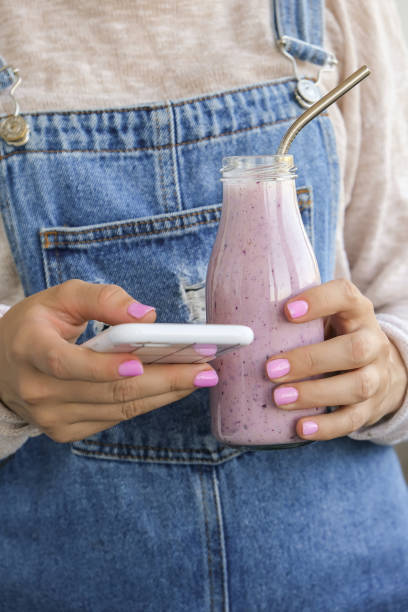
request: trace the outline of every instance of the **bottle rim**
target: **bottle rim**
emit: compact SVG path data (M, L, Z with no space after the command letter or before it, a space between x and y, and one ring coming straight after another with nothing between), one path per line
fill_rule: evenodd
M256 155L254 156L230 156L223 158L221 171L222 175L221 181L231 180L238 181L243 181L252 180L259 181L284 180L296 177L296 169L292 155Z

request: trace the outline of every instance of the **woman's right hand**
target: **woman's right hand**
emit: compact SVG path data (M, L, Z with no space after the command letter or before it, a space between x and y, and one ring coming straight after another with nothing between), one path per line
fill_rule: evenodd
M138 303L119 286L94 284L74 279L26 298L10 309L0 320L0 399L8 408L39 428L56 442L68 442L79 440L141 414L148 412L187 396L198 387L213 386L218 380L215 371L207 364L161 364L143 366L132 353L98 353L74 343L86 327L87 321L93 319L110 324L138 322L154 323L156 316L154 309Z

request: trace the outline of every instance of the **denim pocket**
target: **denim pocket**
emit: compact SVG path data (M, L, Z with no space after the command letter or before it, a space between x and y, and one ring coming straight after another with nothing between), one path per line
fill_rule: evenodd
M203 283L221 212L221 205L217 204L178 212L74 228L60 227L43 229L40 233L43 261L47 287L61 283L71 278L79 278L90 282L105 283L114 283L121 286L137 300L156 307L159 321L174 322L188 322L196 319L189 306L188 290ZM80 342L93 335L93 329L89 325Z
M197 306L193 307L189 296L205 281L206 271L222 208L218 204L177 212L74 228L60 227L42 229L40 233L43 259L47 286L52 286L72 278L101 283L114 283L122 287L137 300L157 307L158 321L173 322L190 322L197 319ZM101 459L167 463L217 463L238 455L239 451L222 446L211 434L207 390L198 390L183 400L139 416L72 445L75 454ZM94 334L94 325L91 321L79 341L83 341Z
M197 322L204 318L204 286L207 268L221 212L221 204L216 204L177 212L73 228L65 227L43 228L40 233L44 269L47 287L75 278L98 283L114 283L121 286L136 299L156 307L159 322ZM72 445L73 452L88 457L116 460L176 463L218 463L239 455L240 451L223 446L211 435L207 390L199 390L183 400L127 421ZM306 228L311 238L312 225L310 188L298 188L299 205ZM79 341L83 341L95 334L95 322L90 322Z

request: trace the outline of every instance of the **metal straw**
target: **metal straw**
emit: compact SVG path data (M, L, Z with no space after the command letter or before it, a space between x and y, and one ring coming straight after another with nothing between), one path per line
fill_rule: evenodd
M314 118L329 106L339 99L343 95L369 75L371 71L365 64L352 74L314 104L295 120L293 124L289 127L280 144L276 155L286 155L292 142L301 129Z

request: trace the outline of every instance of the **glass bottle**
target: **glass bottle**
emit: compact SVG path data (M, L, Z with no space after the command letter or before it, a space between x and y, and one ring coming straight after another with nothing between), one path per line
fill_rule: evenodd
M265 369L267 358L300 346L320 342L325 338L322 319L300 324L289 323L282 310L286 301L306 289L321 283L316 259L302 222L298 206L295 185L295 172L292 155L272 156L227 157L223 161L222 175L223 187L223 203L220 224L208 268L206 289L207 323L248 324L253 330L256 338L250 346L226 354L213 363L221 381L210 392L213 435L226 445L264 449L288 447L308 443L297 436L295 428L297 420L301 417L324 412L324 407L306 410L287 411L274 405L273 394L274 384L267 378Z

